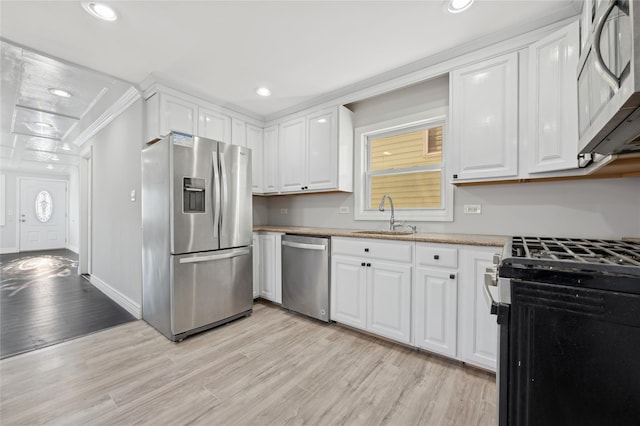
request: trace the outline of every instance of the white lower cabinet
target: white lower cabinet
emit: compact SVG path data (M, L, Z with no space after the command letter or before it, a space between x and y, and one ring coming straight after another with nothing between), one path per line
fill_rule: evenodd
M260 261L260 249L259 238L258 234L254 233L252 239L252 256L253 278L253 298L255 299L260 296L260 278L261 274Z
M332 256L331 271L331 319L338 322L360 329L366 329L366 269L361 260L343 256Z
M417 267L415 272L414 289L414 304L415 308L414 325L414 342L416 346L424 349L451 357L456 357L457 317L457 276L455 272Z
M413 243L395 242L385 242L375 240L332 238L331 288L331 320L374 333L407 344L411 342L411 288L412 254ZM391 262L385 259L396 256L404 257L405 262Z
M412 267L408 265L396 264L372 260L371 265L367 267L367 330L385 337L406 343L410 343L411 337L411 273Z
M254 270L254 279L258 278L259 284L259 296L264 299L278 303L282 303L281 255L281 234L275 233L257 233L258 271L257 276ZM254 260L254 268L256 263Z
M490 314L490 307L484 296L483 290L485 269L493 265L493 255L501 250L494 247L466 247L460 250L461 268L459 278L459 296L458 305L460 311L458 333L458 343L459 347L458 358L464 362L494 371L496 370L497 348L498 343L497 336L497 327L496 316Z
M493 255L500 252L500 247L469 246L346 238L332 238L331 285L331 320L474 365L492 371L496 371L497 339L497 324L483 295L484 272L493 262Z

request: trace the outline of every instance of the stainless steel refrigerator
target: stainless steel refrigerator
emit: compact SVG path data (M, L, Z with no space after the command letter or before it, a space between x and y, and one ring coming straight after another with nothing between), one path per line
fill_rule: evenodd
M247 148L174 132L170 136L148 144L142 151L143 296L143 319L173 341L181 340L190 335L251 313L253 301L252 286L252 238L251 151Z

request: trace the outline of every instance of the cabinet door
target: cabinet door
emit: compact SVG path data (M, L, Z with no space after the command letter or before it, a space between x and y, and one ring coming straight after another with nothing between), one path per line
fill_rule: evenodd
M262 273L261 267L260 256L261 250L260 252L259 234L253 234L252 241L252 252L253 260L252 264L253 268L253 298L255 299L260 296L260 285Z
M457 280L456 271L443 271L419 268L416 271L414 299L415 312L414 321L414 341L416 346L451 357L456 357L457 319Z
M453 71L451 75L451 132L456 164L452 181L471 179L490 179L517 175L518 113L518 53L513 53Z
M263 132L262 128L249 124L246 125L247 141L247 147L251 149L252 153L252 189L253 193L261 194L263 190Z
M306 184L306 172L307 168L306 157L305 124L305 118L302 117L285 122L280 125L279 146L279 183L281 192L288 192L301 191Z
M232 118L232 123L231 144L241 146L246 146L247 140L247 134L246 123L242 120L236 118Z
M259 249L260 255L261 281L260 296L263 298L274 302L277 300L276 287L276 262L275 239L275 235L259 235Z
M263 176L262 189L264 193L271 193L278 192L278 126L272 126L264 129L263 158Z
M459 359L470 364L486 368L492 371L496 371L497 339L497 327L496 316L490 314L490 307L483 294L484 276L486 268L493 265L492 258L500 249L464 248L461 252L462 268L459 277L459 308L461 313L458 330L459 336Z
M307 182L309 190L328 189L332 189L337 188L338 182L338 132L337 127L338 123L337 110L333 108L307 116L306 124L307 126L307 151L308 177Z
M207 110L208 109L199 108L198 132L198 136L207 138L226 143L231 143L231 118L218 112Z
M362 265L362 261L358 259L340 256L333 256L331 264L331 303L330 308L332 320L361 329L366 329L366 267Z
M577 74L579 43L579 24L577 21L530 46L529 69L529 85L530 95L529 118L530 139L528 154L529 172L534 173L577 168L578 141L577 92Z
M411 340L411 266L375 261L371 261L371 266L367 268L367 330L385 337L409 344Z
M193 135L197 135L197 105L177 97L164 93L160 93L160 132L161 136L167 136L171 131L175 131Z

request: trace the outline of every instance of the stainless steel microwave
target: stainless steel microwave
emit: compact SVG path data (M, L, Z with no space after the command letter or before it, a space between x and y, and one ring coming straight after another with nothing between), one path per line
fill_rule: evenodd
M640 0L586 0L583 13L583 23L587 27L582 36L586 36L578 68L578 99L579 149L581 154L594 153L605 155L640 151Z

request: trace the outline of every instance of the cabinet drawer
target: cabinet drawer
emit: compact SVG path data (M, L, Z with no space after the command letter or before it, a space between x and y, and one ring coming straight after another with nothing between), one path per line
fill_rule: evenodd
M332 254L340 254L359 257L366 259L371 259L384 260L407 263L412 263L412 255L413 243L401 241L384 241L372 239L332 238Z
M448 268L457 268L458 264L458 250L455 248L444 247L432 245L427 245L417 244L416 249L416 260L418 266L432 266Z

